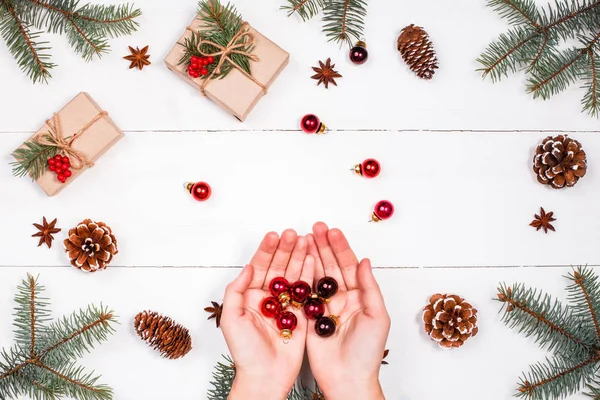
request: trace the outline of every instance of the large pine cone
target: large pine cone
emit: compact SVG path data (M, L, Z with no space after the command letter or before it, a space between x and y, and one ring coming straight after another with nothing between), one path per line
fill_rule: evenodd
M397 41L397 47L403 59L413 72L415 72L420 78L427 79L431 79L438 68L438 62L435 51L427 33L420 27L411 24L403 29Z
M581 145L578 141L570 138L566 135L559 135L554 137L549 136L545 139L537 146L535 155L533 161L533 169L537 176L537 180L543 184L550 185L556 189L575 186L579 179L585 176L587 168L586 154Z
M465 341L478 333L477 322L477 310L459 296L450 294L435 294L430 299L430 304L425 307L423 311L423 321L425 325L425 330L432 340L438 343L440 347L448 349L462 346Z
M94 272L105 269L112 260L113 256L118 254L117 241L109 226L102 222L95 222L87 218L69 231L69 237L64 240L65 251L68 255L72 266L90 272Z
M192 348L191 339L188 329L176 323L170 318L151 311L144 311L137 314L134 321L134 327L139 336L145 341L154 349L159 351L164 358L175 359L185 356Z

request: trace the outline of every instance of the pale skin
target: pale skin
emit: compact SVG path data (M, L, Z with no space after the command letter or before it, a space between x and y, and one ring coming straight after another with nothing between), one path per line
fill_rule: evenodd
M370 261L366 259L359 262L342 232L337 229L330 229L322 222L313 226L313 233L306 236L299 236L292 230L285 230L280 236L272 232L266 235L250 263L234 281L228 285L225 296L221 327L236 366L236 375L229 400L284 400L298 377L306 349L312 372L327 400L354 398L373 400L385 399L379 381L379 370L390 327L390 321L381 292L372 272ZM335 334L329 338L320 338L314 331L314 321L307 321L301 310L292 310L298 318L298 326L288 343L284 343L273 319L265 318L260 311L261 300L269 296L268 283L277 276L283 276L291 282L303 280L313 285L323 276L331 276L338 281L339 291L328 304L326 314L338 316L340 323Z

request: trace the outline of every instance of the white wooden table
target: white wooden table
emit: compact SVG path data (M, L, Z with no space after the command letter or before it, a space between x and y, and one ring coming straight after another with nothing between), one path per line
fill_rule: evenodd
M534 343L501 324L495 295L498 282L525 282L564 299L565 275L572 264L599 265L600 211L600 139L597 120L580 113L581 90L575 87L545 103L525 95L523 74L493 85L475 72L477 55L507 26L482 0L371 2L366 30L371 60L360 68L347 61L347 49L326 42L317 20L303 24L277 9L284 1L236 0L238 8L255 27L291 53L290 65L243 125L187 86L164 67L162 60L195 12L195 0L143 0L140 32L111 42L114 52L88 65L72 54L64 38L52 37L53 52L59 65L50 84L33 86L16 66L4 45L0 46L0 248L0 347L12 344L12 300L16 287L27 272L39 274L58 316L91 303L103 303L115 309L121 321L117 334L83 361L104 375L102 381L114 387L117 400L205 398L213 366L227 350L220 333L202 310L212 300L221 300L223 288L249 259L264 232L292 227L305 234L317 219L345 230L360 257L372 257L392 319L389 365L380 372L388 400L426 400L438 398L469 400L511 398L521 371L545 356ZM126 137L59 196L48 199L34 183L11 177L10 153L50 116L80 91L88 91L126 133ZM459 350L444 352L426 338L418 317L429 296L439 291L461 294L479 309L480 333ZM530 165L534 149L541 138L565 130L583 143L589 162L588 175L574 188L556 192L537 183ZM85 218L101 219L111 225L119 240L121 251L108 271L88 275L69 266L59 244L69 228ZM162 359L139 340L132 328L132 316L146 308L172 316L191 330L195 347L188 356L175 362ZM406 68L394 46L400 29L412 22L425 27L434 41L441 65L432 82L421 81ZM37 248L32 225L43 217L58 218L62 231L52 249ZM315 87L310 67L330 56L343 77L334 88ZM141 72L127 70L126 45L141 46L149 44L153 65ZM540 206L556 212L556 233L545 235L527 226ZM299 118L312 111L333 130L325 136L313 136L298 131ZM213 197L204 204L194 202L181 186L185 181L204 180L213 185ZM348 169L369 156L382 162L383 173L373 181L354 176ZM372 207L380 199L390 199L398 210L393 219L381 224L367 224Z

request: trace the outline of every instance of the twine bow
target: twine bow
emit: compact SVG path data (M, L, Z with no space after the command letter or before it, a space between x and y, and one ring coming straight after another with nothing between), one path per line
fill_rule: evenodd
M45 121L49 127L49 131L37 134L34 139L37 142L41 145L56 147L70 159L71 168L78 170L84 167L91 167L95 164L88 159L84 154L76 150L72 146L73 142L82 134L100 119L108 114L105 110L99 113L82 128L71 136L65 137L63 134L62 128L58 114L54 113L52 120Z
M245 21L237 32L225 47L209 40L201 40L197 46L198 52L205 57L220 57L219 61L211 73L204 80L200 88L203 95L206 96L205 89L208 84L216 75L220 74L226 61L259 86L260 86L265 94L267 93L267 87L233 61L230 57L231 54L239 54L245 56L254 61L258 61L259 57L247 51L244 51L243 48L253 45L255 41L254 35L249 30L250 25ZM201 46L207 44L220 50L210 53L202 52ZM193 31L189 26L187 29Z

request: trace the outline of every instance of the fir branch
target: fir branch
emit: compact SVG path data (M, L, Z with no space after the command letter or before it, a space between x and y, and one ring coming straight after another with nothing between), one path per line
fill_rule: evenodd
M600 112L600 58L590 49L588 53L589 65L583 74L584 86L586 92L582 100L582 105L584 110L588 110L591 116L598 116Z
M541 16L534 1L532 0L489 0L487 5L495 10L502 18L506 18L510 24L517 25L528 25L539 29Z
M324 23L323 29L329 40L341 43L346 43L352 48L352 37L356 40L360 40L363 34L364 26L364 20L367 14L367 4L366 0L328 0L325 4L323 21Z
M325 6L325 0L287 0L289 4L281 7L282 10L286 10L289 17L295 14L299 15L303 21L307 21L317 15Z
M498 290L498 300L504 303L500 311L504 311L502 321L511 328L517 328L519 332L528 337L534 336L538 344L550 351L573 354L584 357L595 350L593 338L589 339L590 335L586 333L583 337L577 334L580 327L581 318L577 316L572 316L568 307L563 307L561 303L553 299L548 295L543 295L535 290L526 288L519 284L508 287L503 284Z
M82 400L108 400L112 399L112 389L105 385L96 385L97 377L93 376L93 373L86 373L84 369L73 363L61 367L62 371L53 368L43 363L39 362L34 365L40 368L47 371L52 374L54 379L48 378L53 384L60 388L59 390L68 396Z
M17 177L22 177L27 175L31 176L32 180L36 180L46 172L48 166L46 160L60 153L60 148L57 146L50 146L41 144L34 140L27 140L22 147L14 151L13 155L16 159L16 161L11 163L13 167L13 175ZM55 139L49 134L47 134L43 137L50 142L56 143Z
M17 12L11 0L0 0L0 34L6 42L10 52L23 72L35 83L39 81L46 82L51 76L50 71L55 65L49 61L50 55L45 51L49 50L48 42L37 42L42 33L38 31L31 32L32 25L23 20Z
M46 334L46 324L51 318L50 312L48 308L49 304L45 298L40 297L40 293L44 290L44 287L39 285L37 279L28 274L27 280L17 287L18 292L15 296L14 300L17 306L15 309L13 326L15 327L14 333L16 342L24 349L29 349L29 355L33 354L36 350L36 337L39 338Z
M547 359L545 364L540 363L532 365L529 373L522 377L518 389L517 397L534 398L557 398L562 397L566 394L571 395L579 391L583 385L587 384L597 367L596 363L600 360L600 354L591 357L575 363L571 360L559 358L555 358L551 360Z
M595 331L597 341L600 342L600 327L598 311L600 310L600 283L598 279L591 270L582 267L578 267L566 277L574 283L567 287L568 294L567 298L573 306L573 315L579 316L583 321L591 321L586 325Z

